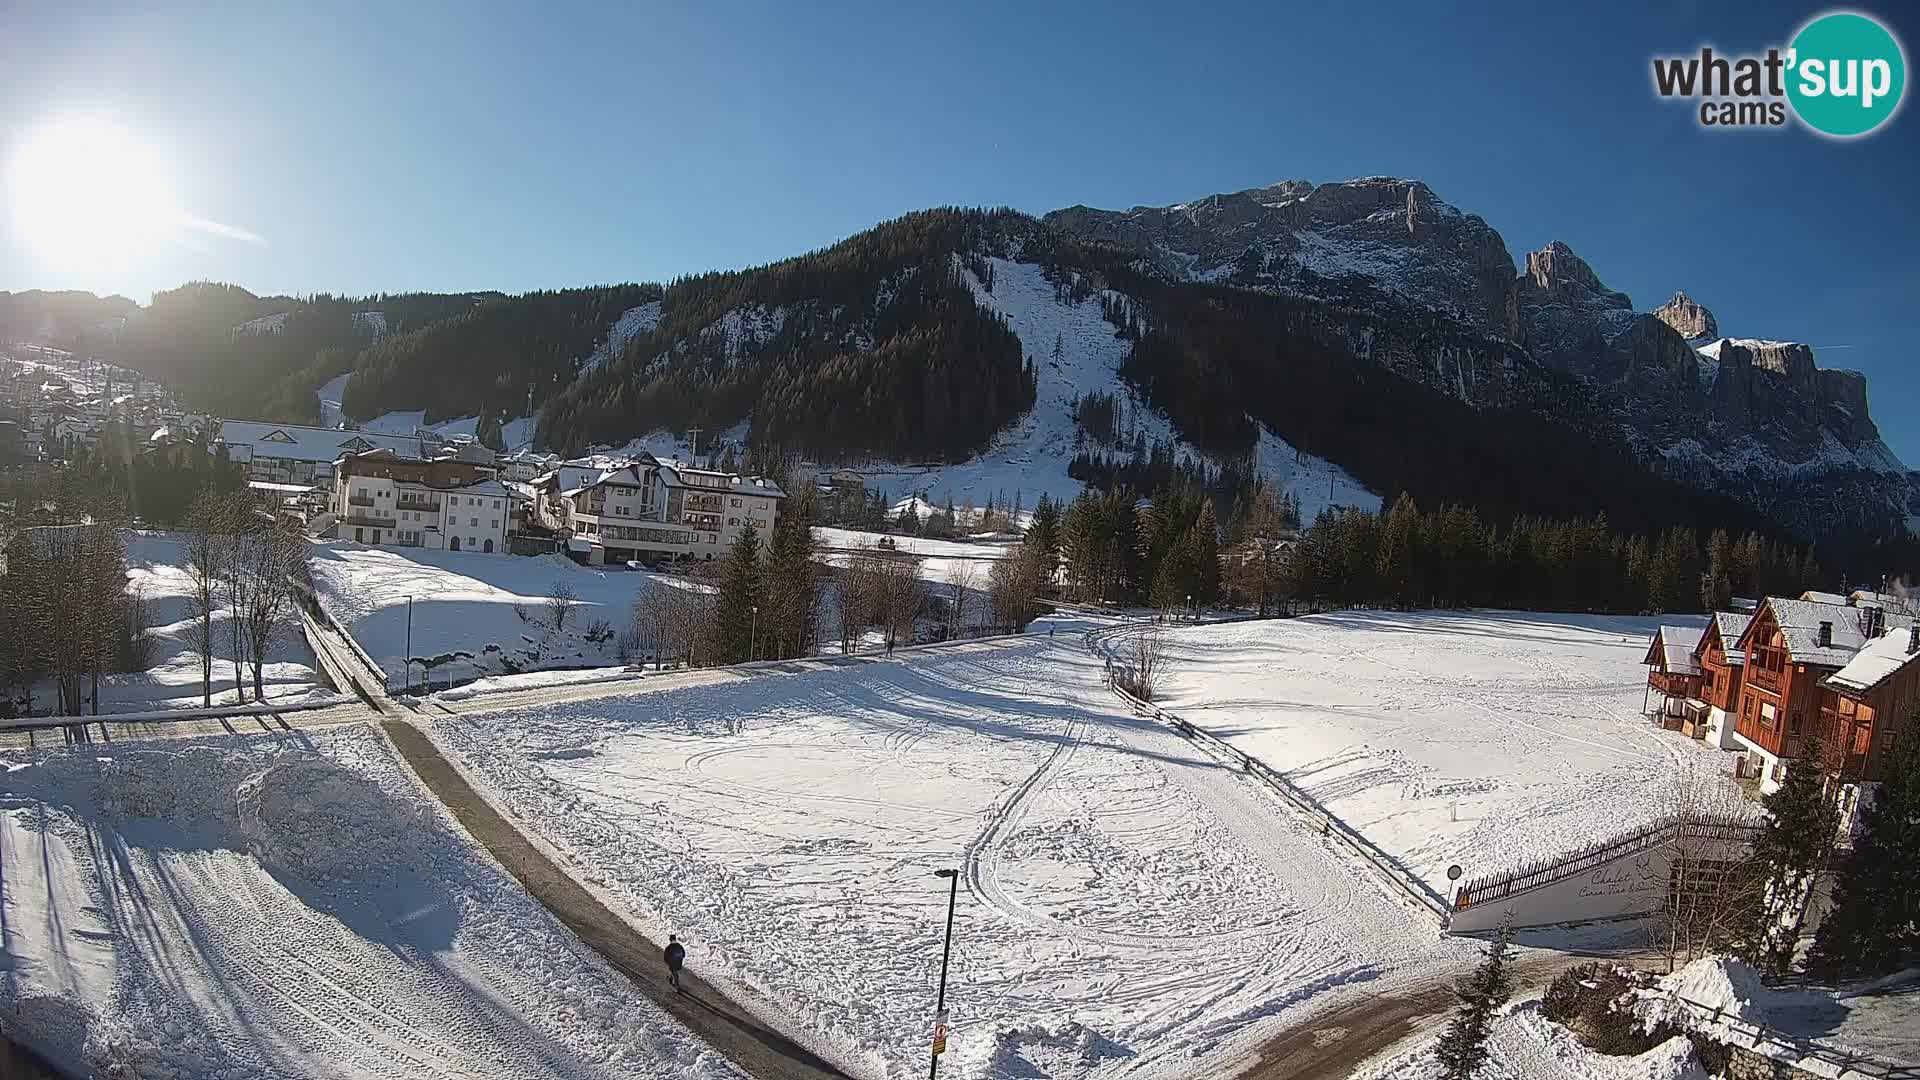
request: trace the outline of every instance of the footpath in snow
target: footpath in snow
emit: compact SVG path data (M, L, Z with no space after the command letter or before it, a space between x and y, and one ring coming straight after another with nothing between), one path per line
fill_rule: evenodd
M1477 611L1473 612L1350 612L1295 619L1190 627L1169 632L1170 676L1157 702L1272 767L1445 896L1447 866L1458 862L1470 878L1616 834L1669 812L1676 787L1693 784L1721 800L1736 801L1728 757L1693 740L1654 728L1639 713L1646 676L1639 663L1658 619Z
M357 726L309 735L230 737L0 756L0 1007L10 1033L62 1067L97 1076L450 1080L468 1077L720 1078L739 1074L610 971L473 844L418 787L377 731Z
M949 1004L955 1029L944 1070L961 1077L1193 1076L1196 1056L1238 1047L1341 987L1390 985L1421 964L1458 962L1463 948L1302 825L1276 796L1153 722L1131 715L1102 687L1100 666L1075 636L971 643L886 662L596 700L434 717L436 739L518 820L552 844L647 934L681 933L702 976L739 988L790 1020L789 1033L860 1075L910 1075L923 1068L948 894L935 869L961 871Z

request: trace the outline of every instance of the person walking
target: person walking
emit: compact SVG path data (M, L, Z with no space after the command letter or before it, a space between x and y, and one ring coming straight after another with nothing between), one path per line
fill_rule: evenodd
M669 942L664 951L664 959L669 972L669 982L676 993L682 992L680 974L685 962L686 950L675 935L670 935Z

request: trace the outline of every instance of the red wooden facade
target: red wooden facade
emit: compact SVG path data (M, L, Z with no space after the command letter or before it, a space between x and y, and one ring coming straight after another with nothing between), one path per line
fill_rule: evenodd
M1842 780L1878 781L1884 778L1884 769L1895 739L1912 724L1920 706L1920 652L1912 652L1896 670L1870 686L1862 688L1836 686L1832 680L1822 685L1819 694L1819 728L1830 758ZM1913 648L1910 631L1895 631L1892 640L1896 647Z
M1729 713L1738 713L1744 667L1744 653L1738 650L1738 641L1724 641L1717 618L1709 624L1695 653L1696 661L1702 669L1699 697L1708 704ZM1729 649L1734 650L1735 660L1729 660Z
M1770 602L1763 602L1742 638L1746 657L1735 730L1743 739L1780 759L1793 759L1801 753L1802 741L1818 720L1818 682L1839 667L1797 663L1792 656L1786 636L1779 625Z

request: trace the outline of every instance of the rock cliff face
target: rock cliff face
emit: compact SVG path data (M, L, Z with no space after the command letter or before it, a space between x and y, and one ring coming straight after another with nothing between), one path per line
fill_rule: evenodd
M1420 306L1449 312L1490 334L1511 337L1515 330L1511 257L1500 235L1483 220L1441 201L1423 182L1389 178L1368 178L1320 186L1299 179L1168 207L1110 211L1078 206L1049 213L1044 221L1067 235L1136 251L1162 273L1178 279L1280 289L1346 301L1357 283Z
M1717 323L1711 312L1682 292L1676 292L1667 303L1656 309L1653 314L1690 341L1700 343L1717 339L1719 335Z
M1709 309L1681 292L1652 312L1637 311L1564 242L1528 254L1518 275L1501 235L1480 218L1451 207L1419 181L1368 178L1332 185L1293 181L1168 207L1107 211L1076 207L1047 214L1046 223L1070 238L1118 246L1168 278L1294 293L1372 312L1396 309L1458 332L1378 335L1359 330L1329 308L1327 328L1346 337L1358 356L1479 405L1535 404L1550 373L1573 375L1652 467L1703 488L1729 492L1809 537L1843 530L1877 536L1894 533L1920 510L1920 487L1882 441L1868 411L1865 378L1856 372L1819 369L1809 346L1792 342L1723 338Z

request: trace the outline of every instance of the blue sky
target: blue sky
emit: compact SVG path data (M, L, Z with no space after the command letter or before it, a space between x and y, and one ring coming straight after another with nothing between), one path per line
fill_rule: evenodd
M946 204L1052 207L1163 204L1293 177L1321 181L1376 174L1414 176L1501 230L1514 257L1563 239L1644 309L1682 288L1714 310L1725 334L1793 338L1817 345L1822 365L1864 369L1880 427L1909 464L1920 464L1920 373L1912 361L1920 277L1920 210L1914 196L1920 124L1911 105L1875 136L1842 144L1797 130L1739 133L1701 131L1688 107L1653 97L1649 57L1699 49L1751 50L1785 42L1818 5L1476 5L1468 16L1417 5L1204 5L622 4L163 5L23 2L0 19L0 154L46 117L79 111L114 116L168 162L183 207L265 241L199 233L118 266L53 266L9 237L0 243L0 289L71 287L146 296L189 279L231 280L259 292L523 289L631 280L753 264L812 249L910 209ZM1861 8L1886 20L1914 52L1920 14L1892 4Z

